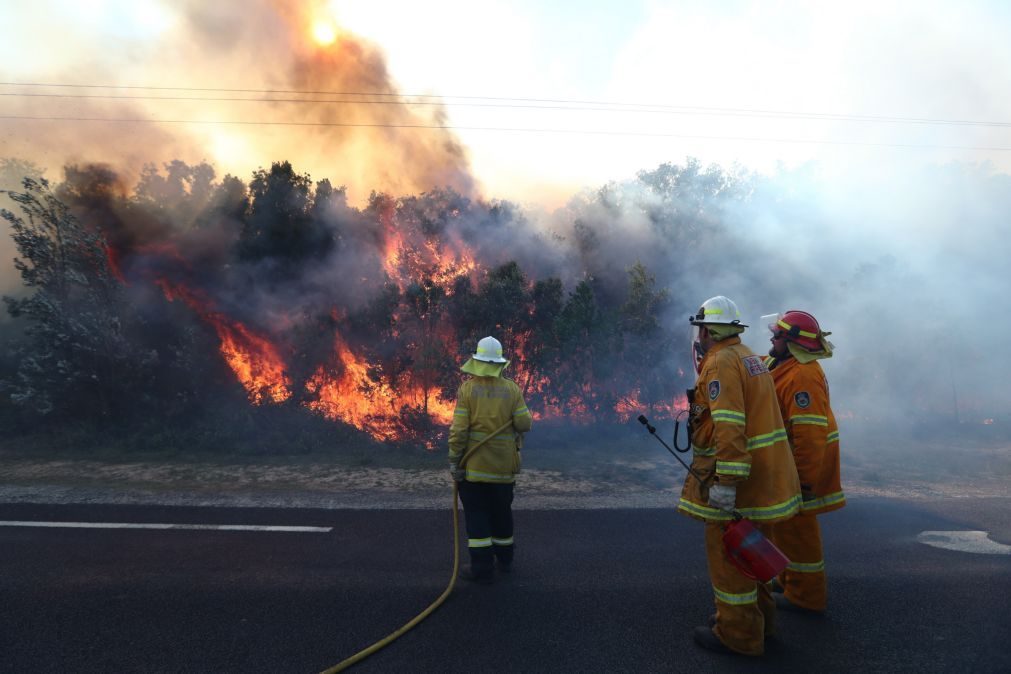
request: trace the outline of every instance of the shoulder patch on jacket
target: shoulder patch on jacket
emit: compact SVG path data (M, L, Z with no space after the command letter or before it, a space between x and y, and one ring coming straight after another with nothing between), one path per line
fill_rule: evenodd
M719 380L714 380L709 383L708 387L708 391L710 400L716 400L720 393L720 384Z
M806 408L811 404L811 399L809 393L805 391L801 391L796 393L794 397L796 404L801 408Z
M769 371L765 363L759 356L755 355L743 357L743 362L750 376L754 376L765 373L768 373Z

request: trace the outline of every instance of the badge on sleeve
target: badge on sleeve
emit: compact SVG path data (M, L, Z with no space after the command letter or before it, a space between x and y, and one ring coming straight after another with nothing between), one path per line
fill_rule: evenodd
M720 384L719 380L714 380L709 383L708 389L709 395L710 400L716 400L720 393Z
M802 391L795 394L794 398L797 405L801 408L806 408L810 406L811 400L809 393L805 391Z
M747 371L751 377L761 374L768 373L769 371L764 361L759 356L752 355L743 358L743 362Z

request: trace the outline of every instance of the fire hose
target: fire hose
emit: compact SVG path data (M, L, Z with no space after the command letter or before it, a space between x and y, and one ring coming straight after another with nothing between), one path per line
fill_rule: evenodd
M453 543L453 568L450 580L444 592L424 610L407 623L386 637L335 665L325 670L320 674L333 674L340 672L357 663L378 651L412 629L426 618L446 600L454 589L459 569L459 536L458 483L454 480L452 499ZM473 453L482 446L512 425L512 418L468 450L461 459L459 465L462 468Z

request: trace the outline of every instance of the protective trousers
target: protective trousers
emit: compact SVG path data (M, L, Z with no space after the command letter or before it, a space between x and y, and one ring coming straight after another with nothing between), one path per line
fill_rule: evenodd
M723 644L735 651L749 655L760 655L764 653L764 637L775 635L775 603L766 584L746 577L730 561L722 540L723 524L708 521L705 525L705 541L709 573L715 596L716 622L713 631ZM770 526L755 523L756 528L768 537Z
M480 483L465 481L459 483L459 493L464 509L472 573L478 576L491 577L495 558L502 565L511 565L513 557L513 520L511 507L514 489L514 484Z
M772 528L772 541L790 560L789 567L778 577L784 588L784 596L792 603L801 607L817 611L824 611L827 606L827 584L819 523L816 515L803 512L788 520L774 524Z

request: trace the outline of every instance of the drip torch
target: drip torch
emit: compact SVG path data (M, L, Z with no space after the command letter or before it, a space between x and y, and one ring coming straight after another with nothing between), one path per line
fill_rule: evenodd
M789 563L789 559L748 520L734 508L731 512L733 519L725 528L722 539L729 558L742 574L751 579L761 582L768 582L784 571ZM656 430L644 415L639 415L638 420L686 469L696 479L704 486L708 480L701 477L656 434ZM675 430L675 445L677 432Z

